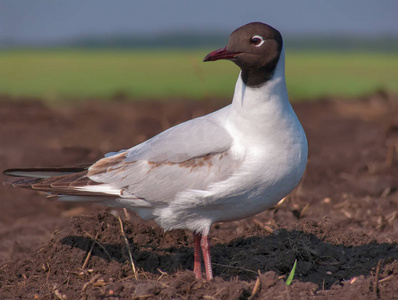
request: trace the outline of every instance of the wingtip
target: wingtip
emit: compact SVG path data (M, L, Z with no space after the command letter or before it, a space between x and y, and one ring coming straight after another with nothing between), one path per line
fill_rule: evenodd
M9 173L13 170L11 169L5 169L7 170L3 170L2 173L4 175L9 176L13 176Z
M47 179L55 176L68 175L81 172L87 170L86 166L82 167L77 167L55 168L31 168L11 169L3 170L3 174L7 176L20 177L27 177L41 179Z

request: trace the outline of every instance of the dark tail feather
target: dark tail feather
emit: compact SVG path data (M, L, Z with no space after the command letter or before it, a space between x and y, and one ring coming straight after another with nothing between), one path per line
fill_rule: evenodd
M3 185L12 185L13 187L28 188L37 183L42 179L38 178L26 177L15 177L17 178L12 178L7 180L3 182Z
M36 168L14 169L9 169L4 171L3 174L5 175L17 177L24 177L45 179L56 176L68 175L70 174L79 173L84 171L88 169L88 167L82 167L60 168Z
M37 168L15 169L9 169L2 172L6 175L15 177L2 182L6 185L10 185L14 187L30 189L49 193L54 196L60 196L61 200L66 201L76 201L105 202L110 199L112 200L116 198L115 196L100 192L91 192L78 190L78 187L90 185L101 184L90 180L87 176L88 165L83 167L61 168Z

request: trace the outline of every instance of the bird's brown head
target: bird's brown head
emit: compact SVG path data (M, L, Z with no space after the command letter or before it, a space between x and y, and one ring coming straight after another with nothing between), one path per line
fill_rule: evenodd
M229 38L228 45L224 48L216 50L208 54L203 61L213 61L223 59L231 60L242 69L242 80L249 86L258 86L269 80L272 76L279 60L283 44L282 36L276 29L266 24L258 22L254 22L245 25L233 31Z

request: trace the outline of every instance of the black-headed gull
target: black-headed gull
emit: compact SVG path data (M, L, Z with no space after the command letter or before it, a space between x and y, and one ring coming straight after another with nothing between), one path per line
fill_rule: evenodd
M208 237L212 223L237 220L257 214L271 207L293 190L302 178L307 163L307 140L302 127L288 100L284 71L285 57L281 34L269 25L256 22L241 26L231 34L226 47L212 52L205 57L204 61L230 60L240 67L241 71L236 84L232 104L210 114L179 124L132 148L109 154L88 168L54 169L14 169L4 171L7 175L23 177L7 181L15 186L48 192L66 201L94 201L105 205L123 207L133 210L144 219L153 219L165 230L178 229L188 229L193 232L194 244L194 272L197 278L202 277L200 250L202 250L207 280L213 279Z

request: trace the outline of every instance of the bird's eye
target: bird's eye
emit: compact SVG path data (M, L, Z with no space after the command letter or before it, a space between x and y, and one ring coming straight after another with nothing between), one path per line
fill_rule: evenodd
M256 35L254 36L250 39L250 43L256 46L256 47L260 47L264 42L264 41L263 37L259 36L260 35Z

